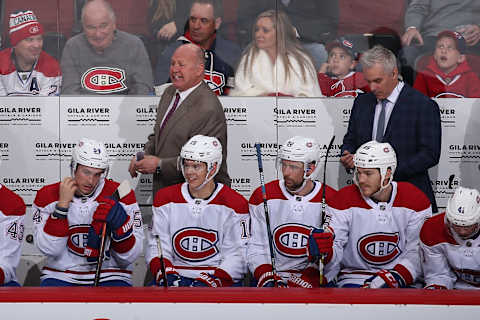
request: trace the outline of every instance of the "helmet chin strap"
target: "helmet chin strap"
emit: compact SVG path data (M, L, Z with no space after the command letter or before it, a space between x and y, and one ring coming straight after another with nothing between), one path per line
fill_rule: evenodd
M204 181L204 182L197 187L193 188L195 191L198 191L202 189L209 181L213 179L215 175L212 175L212 176L208 178L206 177ZM215 169L213 168L207 173L207 177L209 175L211 171Z

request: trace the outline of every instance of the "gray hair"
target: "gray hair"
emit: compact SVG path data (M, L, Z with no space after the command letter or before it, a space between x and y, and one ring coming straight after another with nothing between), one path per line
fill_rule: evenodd
M86 9L89 4L96 2L102 5L106 10L110 16L113 22L117 21L116 20L116 16L114 11L113 8L110 3L104 0L88 0L84 5L82 8L81 15L81 19L83 23Z
M361 55L360 60L361 65L363 70L373 67L376 64L380 64L384 66L384 71L388 73L393 71L397 66L397 61L395 56L392 51L380 45L375 45L374 47L366 51Z

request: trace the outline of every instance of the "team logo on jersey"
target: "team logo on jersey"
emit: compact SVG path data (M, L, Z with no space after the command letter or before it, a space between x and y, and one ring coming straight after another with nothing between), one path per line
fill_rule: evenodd
M278 226L274 231L273 236L274 244L277 250L281 255L293 258L299 258L306 257L307 255L306 247L308 243L308 238L312 228L308 226L300 224L293 223L289 223Z
M367 263L375 265L381 265L388 264L399 256L402 252L398 246L399 242L399 233L382 233L380 232L366 235L359 239L357 245L357 250L359 254Z
M88 90L93 92L106 94L118 92L128 89L124 82L126 78L125 77L125 72L123 69L106 67L94 67L89 69L82 75L81 82L83 87Z
M215 71L209 72L211 71L206 71L204 76L204 80L213 92L217 95L221 95L223 92L223 88L225 85L225 76L221 73Z
M174 252L181 258L187 261L194 262L204 261L215 256L219 251L217 247L218 237L217 231L200 228L190 227L192 228L184 228L178 231L174 234L172 239Z
M67 247L69 251L78 256L84 256L84 250L87 245L89 225L73 225L69 227L69 236L67 242Z

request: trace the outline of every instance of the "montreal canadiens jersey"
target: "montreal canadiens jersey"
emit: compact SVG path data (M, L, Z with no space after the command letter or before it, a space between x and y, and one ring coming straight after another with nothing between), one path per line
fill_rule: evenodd
M273 248L275 256L277 270L281 276L287 280L290 273L303 270L308 266L307 245L309 235L312 229L321 227L322 196L323 188L321 183L316 182L312 191L304 196L293 195L287 191L283 180L275 180L265 184L270 224L273 240ZM249 204L251 219L251 238L248 245L247 254L248 265L252 273L260 266L264 264L271 264L269 246L261 188L257 188L250 198ZM327 186L325 194L327 204L337 194L335 190Z
M421 230L420 236L423 259L423 267L426 286L434 284L444 286L450 289L454 288L459 289L480 289L480 237L464 240L457 236L455 232L451 232L445 224L445 213L436 215L425 222Z
M408 182L392 182L392 193L390 201L377 203L370 198L366 198L361 195L358 187L354 185L346 186L339 191L328 210L332 218L330 224L335 234L333 259L325 266L325 275L330 282L338 275L338 287L346 283L362 285L366 279L382 269L396 269L405 280L407 284L411 284L421 272L419 249L419 233L424 220L432 215L430 202L423 192Z
M8 48L0 51L0 96L50 96L59 94L62 78L59 63L53 57L42 51L34 66L33 70L28 72L17 72L12 56L12 48Z
M368 84L364 77L362 72L354 72L352 71L342 79L339 79L335 77L331 77L324 73L318 73L317 76L322 93L324 95L328 97L357 97L359 94L370 91Z
M21 246L24 234L24 220L26 209L23 199L0 183L0 227L1 231L0 236L0 279L3 271L3 282L0 280L0 285L7 283L13 280L18 282L15 273L17 267L20 260L21 252Z
M51 217L59 198L59 183L52 184L44 187L38 191L33 206L34 238L38 249L47 256L47 262L42 271L41 279L52 278L57 279L75 284L92 285L95 275L96 263L88 263L83 251L87 244L89 227L94 213L98 205L97 198L112 196L119 184L111 180L104 179L100 181L96 190L92 196L84 199L75 197L70 204L67 219L55 219ZM143 231L141 214L133 190L119 201L133 222L133 233L127 238L118 242L106 241L106 258L103 263L100 281L120 280L131 284L132 264L143 251Z
M220 271L226 272L234 282L242 280L246 270L246 265L245 261L248 236L249 217L248 206L246 199L228 186L218 183L213 194L206 200L192 198L189 192L187 183L183 183L164 188L158 191L154 200L151 233L148 240L148 246L146 252L146 260L148 264L159 254L155 236L159 236L161 243L164 258L171 262L180 275L189 278L198 278L201 272L214 273Z

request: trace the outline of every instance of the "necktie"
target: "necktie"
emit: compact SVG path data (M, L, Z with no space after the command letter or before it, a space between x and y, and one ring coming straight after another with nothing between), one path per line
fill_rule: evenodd
M382 142L383 140L385 124L385 113L386 105L388 101L387 99L383 99L382 101L381 99L381 110L377 125L377 128L376 139L378 142Z
M172 116L176 109L178 105L180 98L180 96L178 92L176 94L175 100L172 107L170 109L165 117L164 121L163 122L159 131L159 135L161 134L169 119Z

